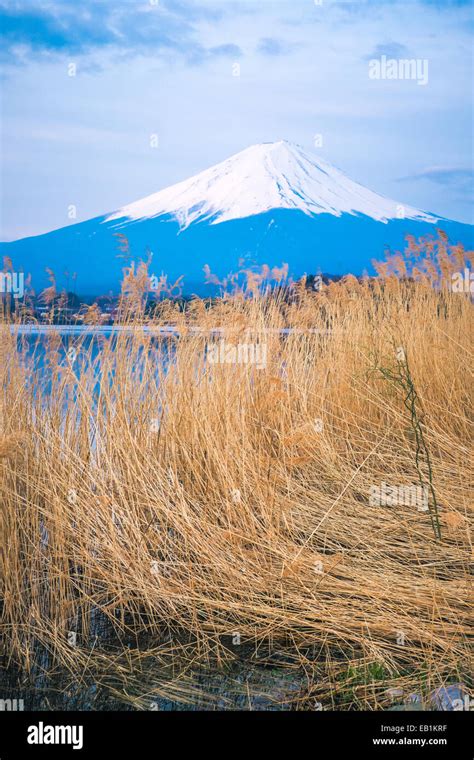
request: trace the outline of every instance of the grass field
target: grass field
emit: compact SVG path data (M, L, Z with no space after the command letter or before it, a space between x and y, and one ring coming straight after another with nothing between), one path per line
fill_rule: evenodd
M403 258L389 260L375 279L346 278L314 292L301 285L266 293L258 279L210 304L196 298L183 308L164 301L147 323L176 325L180 335L157 341L144 330L144 271L129 272L124 286L123 323L133 328L115 339L102 337L96 354L82 337L72 339L65 356L59 335L49 335L41 364L22 349L5 318L1 329L0 482L2 544L0 590L2 663L26 685L40 684L45 672L58 673L59 692L96 689L125 705L152 710L162 700L218 708L280 704L298 709L387 709L415 691L423 696L445 683L469 682L471 625L469 573L472 558L472 353L472 306L470 295L432 286L440 264L445 277L464 266L467 253L443 248L418 250L419 264L408 280Z

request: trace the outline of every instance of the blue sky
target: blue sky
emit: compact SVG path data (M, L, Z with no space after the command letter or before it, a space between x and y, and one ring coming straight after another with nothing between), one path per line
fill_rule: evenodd
M69 208L77 207L77 222L104 213L186 178L254 143L286 138L325 158L371 189L412 205L463 221L472 221L472 37L474 26L470 1L465 0L316 0L45 0L0 0L0 58L2 67L1 204L1 240L10 240L71 224ZM369 60L383 56L428 60L429 78L425 87L412 80L372 80L368 74Z

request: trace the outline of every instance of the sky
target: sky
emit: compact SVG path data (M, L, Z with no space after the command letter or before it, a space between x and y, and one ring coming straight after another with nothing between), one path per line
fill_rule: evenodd
M472 80L474 19L470 0L103 0L0 0L1 132L0 239L5 241L38 234L109 212L204 170L252 144L286 139L338 166L351 178L390 198L460 221L473 222ZM411 77L385 78L384 60L416 60L419 73Z

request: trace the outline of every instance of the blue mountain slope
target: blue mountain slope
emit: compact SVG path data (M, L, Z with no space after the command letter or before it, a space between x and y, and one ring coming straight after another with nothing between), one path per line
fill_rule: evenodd
M120 253L116 225L108 223L101 217L39 236L0 245L0 253L11 258L15 269L31 274L33 288L38 291L48 285L47 266L55 273L59 287L67 286L65 272L77 274L75 290L82 295L92 295L111 291L118 292L123 268L132 261L146 260L151 252L150 274L167 273L170 282L184 274L184 292L206 294L204 268L206 264L221 279L230 272L254 265L280 266L287 262L290 275L298 277L305 273L356 274L373 273L372 259L383 259L384 249L403 250L407 233L417 236L435 235L437 228L446 232L451 242L473 247L473 226L444 220L436 225L408 220L393 220L383 224L367 217L346 215L339 217L328 215L308 216L300 211L277 209L256 216L212 225L202 222L181 230L177 222L168 216L129 223L120 228L120 233L128 238L130 248L128 256Z
M203 269L206 264L219 279L244 267L266 264L272 267L288 264L290 275L296 278L306 273L352 274L373 273L372 259L382 259L386 248L403 250L408 233L417 237L436 234L436 228L444 230L452 242L473 246L473 227L437 217L378 195L349 178L334 166L284 141L254 145L197 175L109 214L38 236L0 245L0 255L12 258L15 270L31 274L31 286L37 293L49 283L46 267L55 273L58 287L72 287L70 276L76 274L74 290L84 296L119 290L123 266L150 258L149 274L167 274L170 282L184 274L184 293L207 293ZM120 251L122 239L125 235L129 244L127 255Z

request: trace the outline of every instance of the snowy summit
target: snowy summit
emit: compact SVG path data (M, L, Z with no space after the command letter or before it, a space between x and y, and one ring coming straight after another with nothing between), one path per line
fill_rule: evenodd
M298 210L308 215L329 214L339 217L343 214L362 215L381 222L402 218L436 224L438 218L417 209L383 197L352 180L331 164L306 152L298 146L282 140L277 142L256 144L190 178L123 207L105 218L105 223L117 220L140 220L169 214L179 222L181 229L185 229L195 222L206 221L212 224L253 216L274 209L287 209Z

